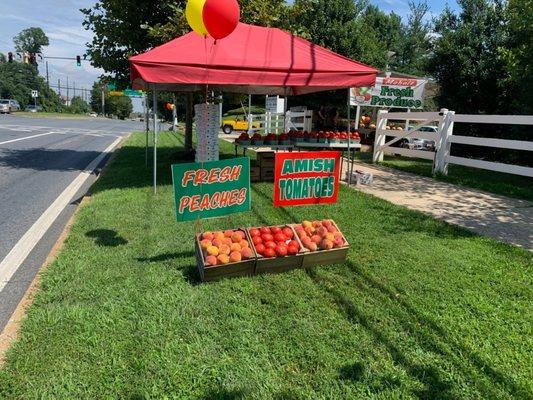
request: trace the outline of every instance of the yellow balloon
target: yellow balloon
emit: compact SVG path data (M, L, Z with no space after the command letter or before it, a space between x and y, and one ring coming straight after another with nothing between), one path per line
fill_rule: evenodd
M188 0L185 12L187 21L192 29L198 34L202 36L207 36L208 32L203 22L203 10L206 0Z

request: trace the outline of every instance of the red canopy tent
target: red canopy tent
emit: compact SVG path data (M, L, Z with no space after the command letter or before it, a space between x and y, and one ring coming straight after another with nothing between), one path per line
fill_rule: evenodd
M130 58L131 74L134 89L147 89L152 85L159 90L186 91L204 90L207 83L212 90L253 94L296 95L341 88L373 86L378 71L371 67L354 61L279 29L256 26L240 23L232 34L222 40L216 42L211 38L205 39L193 32L180 37L147 52Z
M211 38L204 38L192 32L130 59L131 77L134 89L153 90L154 104L156 104L156 90L179 91L188 92L202 90L208 85L210 90L251 94L296 95L345 88L373 86L378 71L371 67L352 60L279 29L262 27L240 23L234 32L224 39L217 41ZM154 190L156 186L157 126L154 117Z

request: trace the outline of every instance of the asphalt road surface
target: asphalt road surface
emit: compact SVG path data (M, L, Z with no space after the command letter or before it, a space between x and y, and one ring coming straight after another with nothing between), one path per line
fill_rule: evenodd
M0 328L1 332L76 208L76 200L83 196L95 179L94 169L101 167L122 137L135 130L142 130L142 123L138 122L101 119L62 119L18 117L14 115L0 115Z

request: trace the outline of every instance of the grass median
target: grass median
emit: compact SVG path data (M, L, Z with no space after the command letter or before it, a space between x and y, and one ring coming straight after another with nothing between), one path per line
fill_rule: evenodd
M43 275L42 287L0 374L0 398L149 398L210 399L407 398L529 398L533 393L531 378L531 254L342 186L338 204L320 207L272 208L272 184L253 184L251 212L201 222L201 229L209 230L327 218L334 219L352 244L346 264L200 285L197 277L192 239L197 223L175 223L169 164L182 161L182 136L162 132L159 142L159 192L153 196L151 170L144 165L144 137L138 133L129 138L107 171L92 188L92 199L80 212L60 256ZM221 142L221 156L232 157L233 145Z

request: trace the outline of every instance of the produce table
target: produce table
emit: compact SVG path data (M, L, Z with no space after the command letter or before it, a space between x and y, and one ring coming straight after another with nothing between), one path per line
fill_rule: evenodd
M235 154L237 157L239 147L243 149L243 156L245 156L248 149L257 152L276 152L280 150L292 151L294 147L292 144L286 145L242 145L238 143L234 143L235 149Z

